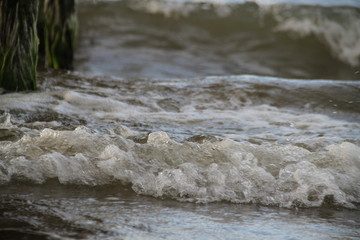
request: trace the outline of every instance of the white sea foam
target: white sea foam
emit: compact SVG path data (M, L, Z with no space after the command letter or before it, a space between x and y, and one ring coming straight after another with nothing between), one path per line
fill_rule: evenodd
M324 203L324 199L332 199L334 204L353 208L352 203L360 202L360 168L360 147L347 142L331 145L325 151L311 152L303 148L290 145L255 145L245 142L235 142L229 139L213 142L197 143L187 142L181 143L173 140L164 132L154 132L149 135L146 144L139 144L116 134L97 134L84 127L80 127L72 131L57 131L44 128L38 136L25 136L16 142L1 143L0 152L2 156L0 178L2 184L16 180L30 181L41 183L51 178L56 178L63 184L101 185L116 182L130 184L137 193L159 197L168 197L184 201L207 202L227 200L236 203L257 203L287 207L296 206L319 206Z
M40 184L55 178L62 184L75 184L95 186L106 184L129 184L136 193L162 198L171 198L183 201L201 202L228 201L236 203L256 203L286 207L299 206L309 207L330 204L351 207L360 202L360 161L359 134L360 124L342 119L335 119L319 113L310 113L301 108L303 97L308 104L333 108L328 102L342 104L344 92L351 97L359 85L355 82L287 80L250 76L233 76L170 80L115 80L93 90L94 85L87 84L95 79L80 78L84 89L71 88L71 81L68 88L57 86L37 94L11 94L1 95L1 109L4 113L0 117L0 184L7 184L16 181L30 181ZM351 103L348 109L357 116L357 110ZM284 101L290 101L290 107L281 107ZM121 84L121 89L106 86L112 85Z
M328 139L340 143L355 131L360 128L359 124L333 119L327 116L319 114L310 114L271 106L264 104L253 106L256 102L243 91L243 86L238 86L239 90L231 94L228 98L216 97L206 91L197 91L191 92L190 87L184 86L178 89L180 98L188 98L173 104L171 99L154 92L144 93L139 99L135 93L133 97L119 95L116 91L109 93L112 97L95 96L91 94L79 93L75 91L67 91L60 95L58 101L53 109L65 115L77 116L91 121L112 120L130 122L145 122L152 125L163 125L162 129L173 128L181 134L215 134L222 137L230 137L237 140L255 141L270 140L268 141L297 142L313 149L317 149L316 145L323 146L318 144L319 141L311 142L307 135L322 136L324 142ZM127 103L127 101L138 101L136 105ZM181 93L182 88L190 92ZM146 129L139 129L143 131L149 131Z

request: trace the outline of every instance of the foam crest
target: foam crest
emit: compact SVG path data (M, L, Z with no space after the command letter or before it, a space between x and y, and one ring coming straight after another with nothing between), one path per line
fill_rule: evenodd
M4 113L6 114L0 115L0 129L5 129L14 127L13 126L13 124L11 122L11 115L8 113Z
M131 106L124 102L110 97L101 96L97 96L92 94L88 94L71 91L66 91L63 95L63 101L56 107L57 111L67 114L78 114L82 115L82 113L88 116L93 116L97 118L122 118L130 116L130 117L134 114L149 112L148 108L141 106Z
M69 91L64 93L64 99L66 102L71 104L77 106L81 107L83 109L96 111L103 112L108 112L121 111L126 108L127 108L127 105L125 104L110 98L84 94L72 91Z
M111 134L97 134L84 127L80 127L72 131L57 131L44 128L38 136L26 135L16 142L0 142L0 180L2 185L12 181L32 181L40 184L55 177L62 184L100 185L118 182L125 184L130 184L137 193L158 197L197 202L229 201L236 203L255 203L288 207L315 207L328 204L352 208L354 203L360 203L360 188L358 184L360 180L360 147L346 142L329 146L326 150L315 152L291 145L268 144L264 145L255 145L245 142L236 142L230 139L206 141L201 144L192 142L178 142L173 140L164 132L154 132L149 135L146 143L140 144L115 133L115 129Z
M271 7L271 11L278 23L276 30L286 32L293 32L299 37L303 38L307 36L314 35L329 46L334 56L354 67L359 66L360 62L360 16L357 10L353 9L338 9L334 11L329 10L329 12L304 8L295 15L293 13L294 10L282 5Z

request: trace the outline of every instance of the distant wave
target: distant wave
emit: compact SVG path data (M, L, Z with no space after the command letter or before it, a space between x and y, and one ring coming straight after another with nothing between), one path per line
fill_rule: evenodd
M282 3L270 4L266 1L197 1L126 0L113 2L83 3L79 4L79 16L81 28L81 37L77 55L77 70L101 73L124 77L182 78L215 75L230 75L249 74L289 78L359 80L360 54L360 8L355 5L339 6L332 5L322 6L315 3L311 5Z
M320 41L326 44L334 56L346 63L352 66L359 66L360 62L360 9L353 7L327 7L316 5L299 5L284 3L285 1L276 1L283 4L269 4L270 1L258 1L248 2L241 4L237 1L170 1L142 0L140 1L129 1L129 6L135 10L153 14L161 14L169 18L186 18L182 21L195 21L199 19L211 18L211 14L216 14L219 18L223 18L220 24L230 32L236 33L245 29L259 29L264 28L268 31L283 32L288 34L295 38L301 39L307 37L315 37L312 41ZM184 20L187 18L191 20ZM209 28L214 27L210 25Z

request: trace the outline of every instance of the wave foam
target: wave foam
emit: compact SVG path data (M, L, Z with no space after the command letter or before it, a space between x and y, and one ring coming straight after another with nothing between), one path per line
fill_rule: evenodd
M354 208L353 203L360 203L360 150L359 146L346 142L329 146L325 151L311 152L305 149L291 145L255 145L245 142L236 142L228 139L201 143L187 142L181 143L173 140L164 132L154 132L149 135L145 144L138 144L114 132L107 134L97 134L84 127L80 127L72 131L57 131L44 128L38 136L25 135L17 142L0 142L0 183L5 184L16 180L42 183L52 178L56 178L63 184L100 185L118 182L131 185L135 192L151 196L171 198L183 201L202 202L225 201L237 203L255 203L288 207L315 207L328 204Z

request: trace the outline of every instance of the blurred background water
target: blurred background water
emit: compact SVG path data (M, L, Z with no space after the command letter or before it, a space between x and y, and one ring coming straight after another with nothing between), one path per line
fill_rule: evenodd
M39 73L40 92L0 94L0 236L4 239L289 239L359 239L360 167L360 17L360 2L356 0L330 1L283 0L243 1L126 0L120 1L84 1L78 1L78 14L80 25L78 48L76 54L75 71L69 72L47 70Z

